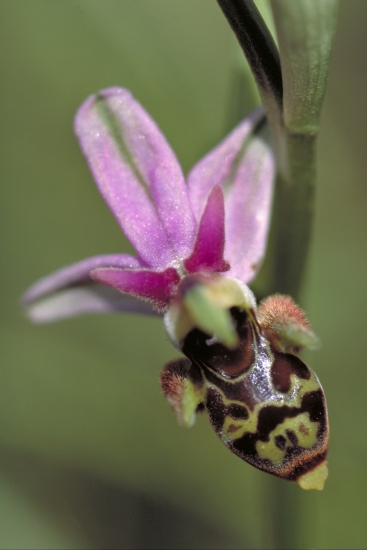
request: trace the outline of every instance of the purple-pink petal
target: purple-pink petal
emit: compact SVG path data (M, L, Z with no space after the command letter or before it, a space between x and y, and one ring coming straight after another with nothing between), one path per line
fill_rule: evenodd
M229 136L194 167L188 177L190 199L196 219L199 220L204 209L208 195L214 186L220 185L224 193L225 207L225 244L224 257L230 264L231 268L225 275L238 278L248 284L255 276L261 264L265 249L269 223L273 183L275 174L274 158L271 148L259 134L258 130L263 126L263 109L258 109L243 121Z
M275 176L275 163L273 155L268 145L259 138L254 137L248 147L236 171L233 181L233 187L226 200L226 238L225 255L231 265L228 275L239 279L248 284L254 279L262 263L265 252L270 219L273 184Z
M110 287L94 282L88 281L77 286L67 287L61 290L45 296L27 305L26 310L28 316L34 323L48 323L84 314L97 313L126 312L152 315L158 315L149 302L144 302L134 297L126 295Z
M187 178L189 191L189 197L196 220L199 221L206 204L210 191L214 186L219 185L223 188L225 195L227 190L230 190L232 174L240 157L246 145L246 141L264 116L264 110L260 108L252 113L242 122L217 146L200 160L190 171Z
M62 268L51 274L41 279L31 286L22 297L22 303L28 304L42 298L46 295L60 290L70 286L78 285L91 280L90 273L93 269L100 267L112 267L136 269L142 267L141 262L136 257L126 254L113 254L109 255L100 255L88 258L66 267Z
M40 323L50 322L69 317L86 313L97 313L111 311L132 311L152 314L153 310L147 303L144 308L142 303L135 299L124 297L117 291L94 282L90 276L91 270L101 267L111 266L121 268L136 269L142 267L141 262L135 257L125 254L115 254L113 255L102 255L88 258L77 263L61 269L43 278L30 287L22 298L22 302L28 316L32 321Z
M98 268L91 273L91 277L96 281L112 287L120 291L133 296L150 301L159 311L166 308L171 297L175 294L180 278L177 272L174 268L168 268L163 271L156 271L147 269L131 270L127 270L115 268Z
M153 120L127 90L119 88L110 88L86 100L77 113L75 124L76 133L100 191L123 230L147 266L162 269L176 264L178 259L188 256L192 248L196 227L181 169L171 148Z
M215 186L212 190L208 198L207 203L201 218L193 251L190 257L184 261L184 266L189 273L193 273L202 271L213 272L221 272L228 271L230 267L223 257L225 240L225 222L224 199L222 190L219 186Z

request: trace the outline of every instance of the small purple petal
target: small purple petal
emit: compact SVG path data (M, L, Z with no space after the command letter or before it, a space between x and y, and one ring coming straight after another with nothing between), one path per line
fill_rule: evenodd
M220 185L224 191L225 209L225 245L224 256L231 266L228 276L238 278L248 284L255 276L260 266L264 254L269 223L272 192L275 170L273 154L270 148L263 139L254 133L262 120L264 110L258 109L237 127L229 136L194 167L188 177L190 199L196 219L200 219L209 193L215 185Z
M177 272L173 267L160 272L146 269L132 270L128 270L113 268L98 268L91 273L91 277L96 281L112 287L127 294L140 298L148 300L159 310L165 309L171 297L175 294L180 278Z
M39 280L26 291L22 298L22 303L28 304L42 298L46 295L63 289L73 285L83 284L84 282L91 281L90 272L99 267L105 267L128 268L133 269L142 267L141 263L136 257L125 254L116 254L112 255L100 255L85 259L79 262L63 268Z
M265 252L270 219L273 184L275 176L275 161L271 150L267 144L259 138L254 137L240 163L233 179L233 187L226 200L226 238L225 255L231 265L228 275L239 279L248 284L254 279L261 265Z
M98 267L138 268L142 267L140 261L135 257L125 254L117 254L113 255L102 255L89 258L67 267L63 268L40 280L30 287L22 297L22 301L28 317L34 322L45 323L85 313L95 313L111 311L133 311L153 314L153 310L147 303L145 308L138 300L122 296L119 292L95 283L90 277L90 271Z
M125 295L114 289L98 283L88 282L83 285L66 288L58 292L49 294L33 303L27 307L27 315L34 323L47 323L87 313L128 312L139 313L150 315L157 315L151 304L138 299L131 296Z
M217 146L200 160L191 170L188 176L189 197L196 220L199 221L206 204L209 193L214 186L219 185L225 190L231 185L231 176L242 153L248 138L264 116L264 112L261 107L252 113L241 123Z
M208 198L207 203L201 218L195 243L193 252L189 258L184 261L184 265L189 273L193 273L202 271L217 272L229 271L230 265L224 260L223 256L225 240L225 223L224 200L222 189L216 185L212 190Z
M176 264L179 258L187 257L192 248L196 227L181 169L173 152L153 120L127 90L119 88L109 88L86 100L77 113L75 124L75 129L82 148L101 193L125 233L146 265L160 269Z

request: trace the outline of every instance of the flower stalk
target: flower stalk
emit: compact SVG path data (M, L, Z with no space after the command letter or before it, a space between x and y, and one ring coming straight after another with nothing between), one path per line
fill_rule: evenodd
M260 294L266 295L275 291L288 293L297 298L301 291L305 274L311 237L314 206L316 173L316 137L318 132L320 112L325 91L328 70L337 17L337 0L328 0L321 2L314 0L301 0L294 2L283 0L273 0L271 4L274 16L280 48L280 57L270 32L252 0L218 0L219 5L233 30L253 72L268 118L274 141L274 147L277 163L277 179L270 251L266 265L266 282Z
M324 96L337 17L337 0L296 0L272 0L271 5L275 22L280 50L279 57L271 34L252 0L217 0L240 44L254 75L272 132L277 166L276 186L270 244L265 265L265 283L261 291L264 296L276 292L291 294L299 300L305 275L312 233L316 176L316 139L319 129L320 112ZM271 517L274 547L283 548L297 548L297 540L300 502L290 487L280 484L274 479L272 495ZM253 55L254 48L259 54Z

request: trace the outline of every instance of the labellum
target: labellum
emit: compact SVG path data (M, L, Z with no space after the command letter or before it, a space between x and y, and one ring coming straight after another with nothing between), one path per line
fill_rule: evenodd
M288 296L276 295L268 298L257 309L251 291L241 283L218 276L209 278L191 277L191 285L186 283L180 297L166 315L166 331L187 358L167 363L161 374L162 388L180 423L186 427L194 424L196 412L206 410L213 429L230 451L255 467L284 479L298 482L303 489L322 489L328 473L326 463L328 439L328 422L325 396L317 376L297 355L303 347L315 347L318 341L303 313ZM227 338L202 329L202 320L193 316L189 306L192 292L206 296L213 306L227 313L238 339L230 344L222 342ZM223 308L223 283L227 294L227 302Z

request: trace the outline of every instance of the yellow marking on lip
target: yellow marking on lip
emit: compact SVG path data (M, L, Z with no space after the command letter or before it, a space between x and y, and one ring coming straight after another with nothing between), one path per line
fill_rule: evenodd
M302 413L293 418L286 418L283 423L279 424L270 434L268 442L257 441L256 448L258 454L261 459L268 459L275 465L280 465L283 461L287 447L293 446L286 432L288 430L292 430L296 435L298 439L298 445L303 448L308 449L315 445L317 442L317 431L319 426L319 422L311 422L310 420L309 413ZM278 436L283 436L286 441L284 450L278 448L275 443L275 438Z
M259 441L256 444L256 449L258 456L262 459L267 459L271 461L275 465L279 465L283 462L286 452L286 447L283 451L276 446L273 438L271 438L269 442L265 442Z
M206 383L206 387L214 389L221 395L222 401L225 406L236 404L246 408L249 414L248 419L235 419L226 415L220 436L223 442L227 444L236 439L240 438L246 433L256 433L257 429L258 419L261 409L269 405L281 407L285 405L292 407L300 407L303 396L308 392L316 390L320 387L317 382L316 378L312 374L310 379L307 381L302 380L298 394L296 399L287 402L283 401L278 402L269 400L265 402L256 404L252 412L246 404L238 400L233 400L226 397L220 387L208 382L204 373L204 378ZM307 448L315 444L318 424L310 421L308 413L302 413L293 418L287 418L283 423L278 425L270 435L270 441L265 443L260 441L256 444L260 446L257 450L260 458L268 458L275 464L281 463L286 451L282 451L275 446L274 437L277 435L283 435L288 440L287 436L283 433L286 429L290 429L296 432L300 446ZM270 449L276 449L275 453L274 462L268 454L272 454ZM294 379L292 382L300 383L300 379L291 374ZM230 426L232 425L239 428L235 431ZM310 442L313 436L315 440L312 444ZM282 459L278 458L282 452ZM311 425L316 425L315 429Z
M256 410L249 414L249 418L245 419L234 419L230 416L226 416L224 422L222 429L221 438L223 442L227 444L234 440L241 438L245 433L256 433L257 428L258 414Z

